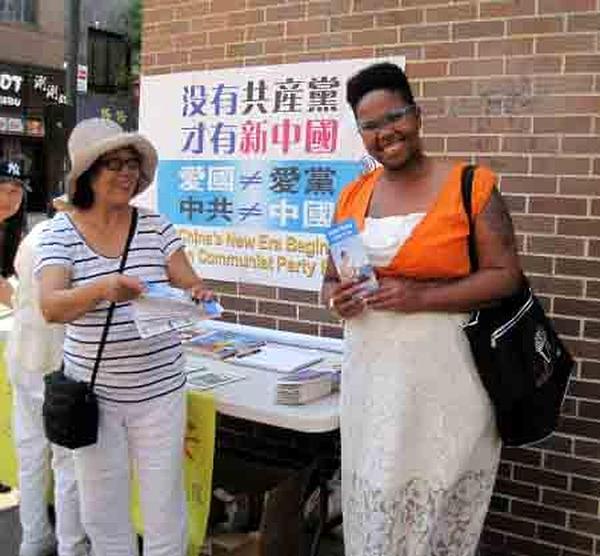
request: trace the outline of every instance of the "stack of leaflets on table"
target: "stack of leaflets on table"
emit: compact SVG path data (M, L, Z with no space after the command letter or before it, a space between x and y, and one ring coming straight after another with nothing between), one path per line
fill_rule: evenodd
M337 353L335 354L325 356L323 360L312 365L308 368L311 370L330 374L332 381L332 391L335 392L339 391L341 381L342 359L342 355Z
M378 288L378 284L374 270L369 262L365 247L360 237L356 223L354 219L347 219L331 227L326 233L326 238L329 245L331 256L336 267L341 282L362 282L366 291L372 291Z
M276 394L276 403L287 405L298 405L307 403L328 395L332 392L333 385L332 374L327 372L322 372L309 368L299 370L282 377L277 381Z
M186 342L186 349L189 349L192 353L222 360L231 357L240 357L258 351L265 345L264 341L256 337L231 331L218 330L203 333L192 338Z
M144 293L138 298L131 302L136 326L141 337L146 338L192 326L205 319L219 317L223 310L220 304L213 300L196 302L186 291L163 284L146 284Z

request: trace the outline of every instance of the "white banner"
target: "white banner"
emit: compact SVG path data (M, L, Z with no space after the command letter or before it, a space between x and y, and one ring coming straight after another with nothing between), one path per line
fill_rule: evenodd
M139 202L164 214L177 226L195 266L203 277L312 290L319 290L327 257L327 249L323 233L330 225L337 196L342 188L366 169L373 168L373 161L365 154L351 110L345 100L346 80L362 68L384 59L355 59L342 61L318 62L191 72L141 77L140 129L156 146L160 159L156 182ZM404 57L384 60L404 66Z

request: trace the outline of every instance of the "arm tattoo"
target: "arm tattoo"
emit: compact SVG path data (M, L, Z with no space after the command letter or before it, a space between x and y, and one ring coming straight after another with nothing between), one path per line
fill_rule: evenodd
M514 248L515 242L514 230L510 214L502 197L498 190L494 188L491 196L481 215L486 224L492 232L498 236L503 246L509 248Z

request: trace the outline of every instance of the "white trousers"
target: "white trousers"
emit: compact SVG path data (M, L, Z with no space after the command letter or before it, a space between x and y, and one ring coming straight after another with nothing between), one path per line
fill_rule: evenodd
M44 554L55 542L55 536L48 518L47 503L47 494L50 481L50 461L54 472L54 498L56 514L56 535L59 556L86 556L89 550L87 539L80 520L78 493L71 451L49 443L44 434L42 419L43 385L43 374L23 371L14 364L9 364L9 372L13 388L13 415L14 435L19 465L20 509L20 518L22 529L21 556Z
M114 403L100 401L100 412L98 442L94 445L74 450L76 472L80 488L83 523L92 543L94 556L133 556L137 554L136 540L130 517L130 463L135 466L139 480L141 507L144 525L144 556L184 556L187 546L187 521L183 479L183 459L185 424L185 390L180 390L152 400L138 403Z

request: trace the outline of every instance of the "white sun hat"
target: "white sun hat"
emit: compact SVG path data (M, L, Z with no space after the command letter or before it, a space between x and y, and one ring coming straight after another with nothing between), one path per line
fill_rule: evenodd
M136 195L145 190L153 181L158 160L158 156L156 150L150 141L139 133L124 132L120 125L113 121L97 118L84 119L76 125L71 134L68 143L68 150L71 163L71 169L67 177L67 189L70 200L75 190L77 179L92 166L95 161L108 152L128 147L132 148L140 155L140 182Z

